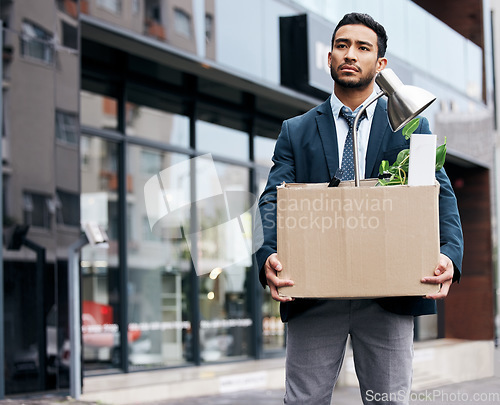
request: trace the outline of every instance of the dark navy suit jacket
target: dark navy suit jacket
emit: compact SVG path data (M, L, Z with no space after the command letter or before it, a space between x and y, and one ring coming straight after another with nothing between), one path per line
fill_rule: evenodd
M276 186L283 182L292 183L320 183L329 182L339 166L337 136L330 102L329 98L325 102L302 115L284 121L281 131L276 143L273 158L274 164L270 172L266 187L259 201L260 220L255 225L260 228L256 233L264 236L263 244L255 255L261 283L265 288L267 284L264 272L264 264L269 255L276 252ZM441 252L450 258L454 265L454 282L460 279L463 248L463 237L456 199L450 182L443 168L435 174L440 186L439 207ZM387 104L386 99L378 99L372 123L366 157L365 179L378 177L379 166L382 160L387 160L392 164L396 159L398 152L409 147L409 142L403 136L401 131L393 132L389 125L386 108ZM418 297L393 297L377 299L380 305L391 312L409 315L419 315L436 313L435 301ZM295 301L281 305L281 314L283 321L313 305L318 305L325 300L313 299L296 299ZM416 133L431 133L427 119L421 117L420 123Z

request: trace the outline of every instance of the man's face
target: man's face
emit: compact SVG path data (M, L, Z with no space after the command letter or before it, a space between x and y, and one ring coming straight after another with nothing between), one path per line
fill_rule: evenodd
M337 32L334 39L332 51L328 55L328 60L332 77L337 85L347 88L365 88L373 82L375 75L385 67L387 62L386 58L378 58L377 34L369 28L363 25L356 24L342 26Z

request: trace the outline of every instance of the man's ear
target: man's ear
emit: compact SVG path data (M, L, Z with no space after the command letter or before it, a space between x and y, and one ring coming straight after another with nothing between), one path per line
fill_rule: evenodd
M384 69L387 65L388 62L386 58L384 57L380 58L379 57L377 61L377 65L376 72L378 73Z
M328 67L331 68L331 52L328 52Z

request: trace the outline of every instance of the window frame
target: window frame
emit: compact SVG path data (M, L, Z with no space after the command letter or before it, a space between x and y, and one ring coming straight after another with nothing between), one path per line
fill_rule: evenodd
M21 33L19 37L20 45L20 53L22 57L28 60L36 61L47 65L51 65L54 63L55 55L55 51L54 34L34 22L24 19L22 23ZM41 47L38 50L35 46Z

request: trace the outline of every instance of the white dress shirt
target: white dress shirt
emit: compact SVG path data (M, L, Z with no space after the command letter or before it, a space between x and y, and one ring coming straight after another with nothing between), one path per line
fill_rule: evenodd
M367 117L360 121L358 132L358 145L359 167L359 171L361 179L365 178L366 155L372 121L377 103L372 103L366 110ZM335 123L337 136L339 159L339 167L341 167L344 146L349 128L346 120L340 116L340 110L344 106L333 92L330 98L330 102ZM357 112L363 106L361 105L354 111ZM349 107L345 107L350 111L352 111ZM369 98L376 93L375 91Z

